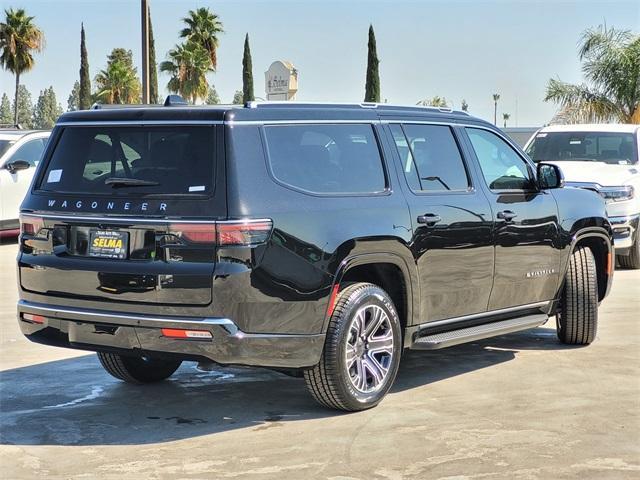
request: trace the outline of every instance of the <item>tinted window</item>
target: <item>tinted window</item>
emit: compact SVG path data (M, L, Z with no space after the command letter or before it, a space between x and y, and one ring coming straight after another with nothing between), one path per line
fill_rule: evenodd
M45 146L45 141L42 139L35 139L29 141L21 146L12 154L11 159L12 161L19 160L24 160L30 163L30 165L35 166L40 160L44 150Z
M532 176L526 163L509 144L494 133L482 129L466 128L467 132L481 167L483 175L489 188L497 190L512 189L522 190L532 188Z
M535 162L544 161L594 161L612 164L636 164L638 160L638 150L632 133L602 132L542 132L537 134L535 140L527 147L527 152Z
M288 185L311 192L322 193L341 193L380 192L386 188L384 171L378 145L371 125L347 124L343 125L289 125L264 127L271 168L275 178Z
M465 190L469 188L469 181L460 151L449 127L436 125L417 125L407 124L401 128L397 125L392 125L392 133L401 158L404 172L409 184L413 190L430 191Z
M212 189L214 167L214 132L212 127L106 127L68 127L63 130L39 186L42 190L78 193L127 194L210 194Z

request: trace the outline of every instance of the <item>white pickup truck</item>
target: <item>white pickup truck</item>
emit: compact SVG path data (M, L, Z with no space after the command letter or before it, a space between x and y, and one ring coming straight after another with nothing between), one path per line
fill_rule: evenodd
M640 125L624 124L576 124L548 126L537 131L525 145L525 150L535 162L553 163L561 167L565 177L566 185L594 190L604 197L607 205L607 214L614 230L615 251L618 262L622 267L640 269L640 234L638 230L640 214Z
M50 131L32 131L16 129L0 129L0 238L3 234L15 231L19 228L18 218L20 205L29 187L37 165L40 160L50 135Z

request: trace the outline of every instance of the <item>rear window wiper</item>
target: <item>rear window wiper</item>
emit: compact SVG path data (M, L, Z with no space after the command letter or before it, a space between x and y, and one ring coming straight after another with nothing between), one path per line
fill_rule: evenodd
M110 185L114 187L124 187L147 186L155 186L159 185L159 182L143 180L141 179L122 177L111 177L104 180L105 185Z

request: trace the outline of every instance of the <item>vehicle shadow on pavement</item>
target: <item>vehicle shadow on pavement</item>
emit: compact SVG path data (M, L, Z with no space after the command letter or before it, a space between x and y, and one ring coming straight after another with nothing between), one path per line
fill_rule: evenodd
M342 413L318 407L306 391L303 380L263 369L232 367L220 367L212 371L199 371L193 363L185 363L169 381L143 386L129 385L114 379L104 372L94 354L0 372L0 444L24 445L130 445L166 442L244 428L251 428L257 431L279 426L284 422L332 417ZM393 392L398 392L513 360L518 349L540 349L565 348L548 334L556 335L554 329L539 328L532 331L495 338L434 352L409 351L404 357Z

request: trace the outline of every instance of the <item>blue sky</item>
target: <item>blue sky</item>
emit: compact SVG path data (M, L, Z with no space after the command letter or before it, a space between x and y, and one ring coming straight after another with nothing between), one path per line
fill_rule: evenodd
M379 54L382 97L391 103L412 104L435 95L445 96L458 109L462 98L468 100L471 114L493 120L492 92L500 93L499 113L510 113L512 126L538 125L549 121L557 107L543 102L545 84L551 76L575 83L582 80L577 54L577 42L583 29L605 22L610 26L640 31L640 0L561 1L462 1L358 0L344 1L288 0L150 0L158 61L163 60L168 50L177 42L182 18L192 8L207 5L219 15L226 31L220 40L218 72L209 76L224 102L230 102L235 90L241 89L241 64L244 35L249 32L253 59L255 94L264 97L264 72L275 59L291 60L299 71L299 100L318 101L361 101L364 93L367 31L370 22L375 27ZM1 7L25 8L46 35L46 49L36 57L35 69L23 76L23 82L36 98L39 91L52 84L64 108L73 83L78 78L80 23L85 22L91 77L105 67L107 54L114 46L133 50L136 63L140 65L139 0L2 0ZM14 79L7 71L0 71L0 89L12 97ZM159 74L160 91L166 93L167 76Z

